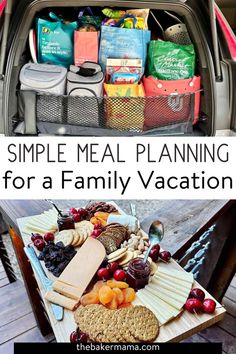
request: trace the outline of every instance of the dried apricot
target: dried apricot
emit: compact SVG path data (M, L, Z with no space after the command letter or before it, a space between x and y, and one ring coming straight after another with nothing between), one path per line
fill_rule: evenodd
M82 296L80 300L80 303L84 306L91 304L99 304L99 300L98 293L92 291Z
M107 283L107 285L111 288L117 288L124 289L129 287L129 285L125 282L112 280L108 280Z
M105 285L103 286L99 289L98 295L99 299L99 301L104 305L105 305L110 302L111 302L114 296L114 293L109 286Z
M101 224L100 219L99 221L96 217L92 217L90 220L90 221L93 225L97 224Z
M113 292L115 293L118 304L119 305L121 305L123 303L124 299L124 295L121 289L119 288L113 288Z
M92 291L98 293L100 288L105 285L106 285L106 282L102 281L104 280L101 280L97 281L94 285L92 289Z
M102 220L107 221L109 214L110 213L104 212L99 212L101 211L97 212L93 215L96 217L100 219L104 219Z
M124 303L120 305L119 304L118 309L124 308L127 308L133 306L131 303Z
M118 307L118 302L115 292L113 291L114 294L112 295L114 296L111 302L107 303L105 306L110 309L113 310L117 309Z
M127 288L122 290L124 297L124 303L128 303L132 302L135 298L136 294L135 296L135 292L133 288Z
M107 221L106 221L103 219L99 217L96 217L98 221L98 223L102 225L102 226L106 226L107 225Z

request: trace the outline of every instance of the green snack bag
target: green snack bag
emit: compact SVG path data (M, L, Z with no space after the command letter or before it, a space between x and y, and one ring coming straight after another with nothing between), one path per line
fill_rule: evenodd
M152 40L149 45L148 52L147 71L148 75L152 76L161 80L179 80L191 78L195 75L195 51L193 45L180 45L172 42L157 40L158 41Z
M38 63L51 63L55 65L60 65L65 67L69 67L74 61L74 51L73 38L74 32L77 28L77 22L64 23L63 19L58 18L54 13L50 12L49 16L50 16L53 21L51 21L39 18L37 20L37 32L38 54Z

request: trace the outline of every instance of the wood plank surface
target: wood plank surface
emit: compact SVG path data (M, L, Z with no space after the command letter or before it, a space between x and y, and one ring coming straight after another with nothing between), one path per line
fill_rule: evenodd
M32 312L28 314L19 318L14 321L0 327L0 344L1 344L8 341L8 340L16 337L32 328L36 326L36 322L33 314Z
M225 310L218 302L217 307L218 307L214 315L203 314L196 316L184 311L180 317L161 327L160 329L160 333L157 340L160 342L173 341L180 341L200 331L205 328L214 324L222 319L225 313ZM73 315L69 310L65 310L64 319L63 321L57 321L54 319L50 304L45 300L44 301L50 321L52 327L55 335L58 342L68 341L70 333L74 330L75 326ZM29 216L24 218L18 219L18 223L19 227L23 240L26 246L30 241L30 235L25 233L23 230L25 229L25 223L31 219ZM173 260L166 266L170 269L176 269L181 270L182 268ZM45 292L40 281L37 277L37 275L35 275L37 281L43 296ZM49 278L52 278L51 273L45 270ZM200 285L195 282L193 287L200 287ZM207 292L206 296L211 297Z
M236 342L235 341L235 337L229 334L225 331L220 328L221 327L216 326L214 327L208 328L202 331L201 334L211 342L222 342L223 344L223 350L229 354L235 354L235 346Z

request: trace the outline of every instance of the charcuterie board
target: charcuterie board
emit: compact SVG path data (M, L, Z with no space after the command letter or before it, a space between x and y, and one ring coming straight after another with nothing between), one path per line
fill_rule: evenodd
M214 324L222 319L226 311L221 304L216 303L216 308L213 314L203 313L190 313L182 308L187 297L186 296L191 288L198 288L204 290L206 298L212 298L199 284L192 279L192 275L186 272L172 259L167 263L159 262L154 272L150 283L143 289L137 291L135 300L133 301L133 305L137 305L145 306L153 312L158 319L160 325L159 334L155 341L158 342L180 341ZM44 297L45 291L36 273L35 275L36 279L43 299L46 311L56 338L58 342L68 342L72 331L74 331L76 326L73 313L72 311L65 309L63 321L56 321L53 314L50 304ZM48 215L53 215L53 212L46 213L48 222L46 227L43 224L41 215L37 216L21 218L17 220L24 243L27 245L31 242L29 226L34 228L34 220L37 220L45 229L50 226L51 220ZM49 279L55 281L57 278L43 265L45 272ZM113 202L109 202L118 210L120 214L124 214L120 208ZM94 252L95 265L96 263L96 252ZM142 231L144 238L148 236ZM80 269L79 273L82 274L83 270ZM53 223L56 223L56 215Z

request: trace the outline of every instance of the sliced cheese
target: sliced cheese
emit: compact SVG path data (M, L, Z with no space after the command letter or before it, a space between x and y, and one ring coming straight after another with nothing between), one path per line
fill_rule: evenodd
M156 277L157 277L168 280L168 281L174 283L172 284L177 284L185 286L187 284L191 284L194 282L191 280L185 281L178 279L174 277L169 276L164 274L158 273L157 273L153 276Z
M33 233L31 232L43 234L49 231L50 230L38 227L27 227L26 225L25 230L25 232L28 233Z
M64 283L57 280L53 284L53 290L57 291L58 292L63 295L72 299L79 300L81 296L81 292L79 289Z
M183 302L178 300L178 299L171 298L169 297L165 294L158 292L155 290L154 290L148 286L145 289L154 295L163 300L169 304L174 307L178 310L179 310L183 307L184 303Z
M169 321L172 317L173 316L169 315L165 312L161 312L159 308L158 307L154 307L153 304L152 300L148 299L150 298L145 297L145 295L141 293L137 294L138 299L142 301L141 302L153 312L157 318L161 326L162 325L163 325Z
M174 292L174 293L184 297L189 295L190 290L188 286L178 289L180 288L176 289L178 288L172 285L174 284L171 285L161 281L157 279L152 279L152 282L149 284L151 285L163 288L163 289L168 290Z
M147 288L150 288L154 290L159 294L160 293L166 296L167 297L169 297L179 301L179 302L184 304L185 303L189 293L187 291L186 295L181 295L176 293L173 288L170 290L165 289L162 287L152 283L150 283Z
M176 309L176 308L170 305L161 299L152 294L144 289L143 288L142 293L143 293L145 297L147 297L151 299L155 305L156 306L157 306L164 311L165 311L171 315L175 317L178 316L181 311ZM137 296L139 293L138 291Z
M190 291L192 286L192 282L186 284L186 282L184 283L180 282L180 284L178 281L174 283L173 282L173 281L166 278L160 277L158 274L155 278L153 277L152 281L157 282L160 284L172 286L172 289L174 286L174 289L179 290L186 289L186 287Z
M74 300L64 296L54 291L47 291L45 295L45 299L52 303L59 305L67 309L72 311L75 310L79 303L79 301Z
M178 279L189 282L189 281L193 281L193 274L191 273L189 273L183 270L179 271L177 270L173 270L167 269L163 267L159 267L158 269L158 273L160 274L164 274L175 278Z

